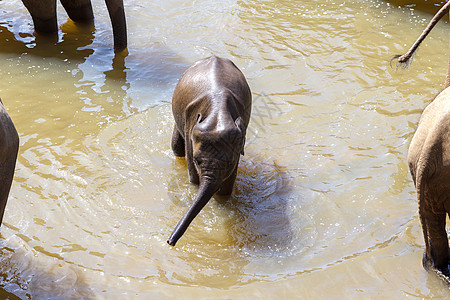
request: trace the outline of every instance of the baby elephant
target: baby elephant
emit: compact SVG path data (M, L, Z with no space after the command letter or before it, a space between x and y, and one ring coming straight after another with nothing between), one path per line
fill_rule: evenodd
M172 101L172 107L175 123L172 139L172 149L175 155L181 157L185 156L188 168L190 183L199 184L198 195L192 205L180 221L167 241L169 245L174 246L178 240L184 233L192 221L215 193L222 195L231 195L236 176L240 155L244 153L245 135L251 112L251 91L243 74L230 60L213 56L199 61L185 71L175 89Z

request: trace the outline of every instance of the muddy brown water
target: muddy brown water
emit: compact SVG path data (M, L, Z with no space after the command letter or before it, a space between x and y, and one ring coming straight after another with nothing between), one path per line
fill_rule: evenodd
M21 298L156 299L181 297L185 299L314 298L351 298L448 297L448 288L421 267L423 244L414 190L406 163L407 149L422 110L442 88L448 58L449 24L442 21L427 39L408 72L389 67L390 56L405 52L422 30L441 2L327 1L126 1L129 37L129 55L113 55L112 34L104 1L94 1L95 27L77 28L58 6L60 33L56 44L43 38L35 39L29 15L20 1L4 0L0 2L0 95L20 134L21 146L14 180L0 236L0 287ZM165 243L168 236L195 196L197 188L189 184L185 161L174 158L169 146L173 123L170 106L172 92L182 72L196 60L215 54L232 59L247 77L254 99L253 114L233 196L225 201L211 200L174 249Z

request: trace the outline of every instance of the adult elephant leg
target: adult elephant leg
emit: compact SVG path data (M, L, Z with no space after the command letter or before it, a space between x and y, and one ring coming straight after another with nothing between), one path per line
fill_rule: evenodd
M60 0L70 19L76 22L85 23L90 23L93 21L94 17L91 2L90 0Z
M123 0L105 0L107 6L111 21L113 30L114 40L114 48L116 52L124 50L127 46L127 33L125 13L124 9Z
M54 33L58 31L56 12L56 0L44 0L40 1L32 0L22 0L22 1L29 12L32 18L36 32L46 34L50 33Z
M0 176L1 183L0 188L0 224L1 224L6 206L9 194L13 179L17 156L18 150L18 136L17 139L17 143L11 146L7 153L7 157L1 159L4 160L0 163L0 167L1 171Z
M449 275L448 266L448 255L449 250L447 234L445 229L446 219L446 213L436 214L430 211L425 211L424 214L425 214L424 219L426 223L426 227L428 232L428 248L427 254L430 255L429 259L431 259L435 268L441 271L446 275ZM427 244L427 241L424 242Z
M19 144L19 138L13 123L0 100L0 184L0 223L1 225L9 193L13 179Z

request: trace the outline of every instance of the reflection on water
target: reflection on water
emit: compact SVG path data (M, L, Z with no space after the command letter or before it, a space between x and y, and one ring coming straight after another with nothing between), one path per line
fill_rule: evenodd
M0 26L0 32L2 36L2 52L9 53L25 53L46 58L58 58L64 60L79 61L85 59L95 51L89 48L79 49L90 45L94 39L95 29L92 25L86 26L77 26L74 22L69 19L65 24L61 26L61 31L60 40L56 37L44 35L18 34L11 32L9 27L5 26Z
M223 1L187 3L180 0L126 3L129 38L128 52L117 54L113 52L109 17L102 1L94 1L95 24L91 27L76 27L58 6L60 32L57 41L42 40L34 34L29 14L17 1L2 0L0 10L0 95L22 138L16 173L1 232L0 287L21 298L116 298L120 297L157 298L222 298L275 297L292 298L395 297L446 297L448 289L421 268L423 242L416 214L415 194L406 163L406 151L422 110L439 91L445 75L447 35L448 23L438 24L408 72L398 72L388 66L393 54L403 53L418 36L433 12L428 2L413 6L399 2L369 1ZM189 183L185 160L174 157L169 147L173 123L170 106L172 92L183 71L194 61L212 54L231 58L245 74L253 91L254 101L245 154L241 159L234 192L229 199L211 199L174 249L165 242L179 218L194 199L198 189Z

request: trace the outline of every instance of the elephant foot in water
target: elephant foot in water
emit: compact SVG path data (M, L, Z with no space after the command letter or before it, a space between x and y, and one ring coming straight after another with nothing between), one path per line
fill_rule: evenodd
M424 251L422 262L425 269L425 270L430 271L436 273L437 276L447 284L450 285L450 266L447 262L447 266L439 268L435 267L431 259L427 258L426 252Z

